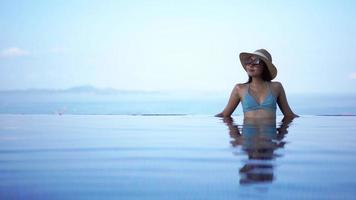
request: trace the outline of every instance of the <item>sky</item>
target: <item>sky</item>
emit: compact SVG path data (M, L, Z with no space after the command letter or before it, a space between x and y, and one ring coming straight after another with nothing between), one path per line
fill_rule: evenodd
M39 88L52 89L63 89L83 85L90 85L100 88L111 88L129 90L178 90L231 91L235 84L245 82L248 78L238 59L239 52L252 52L257 49L263 48L269 51L278 70L278 74L275 81L280 81L288 93L323 93L336 94L340 93L355 94L356 76L356 1L255 1L220 0L214 1L198 1L140 0L112 1L106 0L90 1L22 0L0 0L0 90Z

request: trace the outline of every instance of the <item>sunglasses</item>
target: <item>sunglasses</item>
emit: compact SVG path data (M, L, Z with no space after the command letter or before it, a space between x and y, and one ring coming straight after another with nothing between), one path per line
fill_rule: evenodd
M262 63L260 59L258 58L257 58L253 60L250 58L244 63L247 65L249 64L254 65L258 65Z

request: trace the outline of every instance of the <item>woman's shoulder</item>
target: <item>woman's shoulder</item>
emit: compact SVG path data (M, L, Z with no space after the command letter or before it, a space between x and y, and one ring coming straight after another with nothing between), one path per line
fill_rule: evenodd
M282 83L278 81L271 81L270 86L271 84L271 89L273 90L275 94L279 94L280 92L283 88Z
M235 84L235 85L234 89L237 91L241 91L240 92L246 89L248 85L247 83L239 83Z
M279 89L283 87L281 82L277 81L271 81L270 83L273 88Z
M240 98L244 95L247 88L248 84L244 83L237 83L236 85L235 83L234 92L234 93L238 95Z

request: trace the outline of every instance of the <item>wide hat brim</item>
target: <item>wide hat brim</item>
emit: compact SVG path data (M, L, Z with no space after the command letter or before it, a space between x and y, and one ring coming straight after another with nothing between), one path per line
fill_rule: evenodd
M259 52L255 52L251 53L247 52L243 52L239 54L240 61L242 65L246 72L246 64L245 66L246 61L251 57L249 56L255 56L260 59L264 61L267 66L268 69L270 73L272 79L274 79L277 75L277 69L271 61L263 54Z

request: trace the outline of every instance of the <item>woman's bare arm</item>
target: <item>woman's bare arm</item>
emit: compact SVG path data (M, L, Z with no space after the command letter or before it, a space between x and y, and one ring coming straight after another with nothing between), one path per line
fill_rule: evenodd
M277 82L276 81L279 90L279 94L277 100L278 105L284 116L288 117L292 117L292 118L296 117L300 117L294 113L293 112L290 107L288 103L284 89L281 83Z
M240 101L240 97L239 92L240 87L238 83L233 89L230 96L229 100L226 106L222 112L215 115L215 117L230 117L231 115L234 111L238 105Z

